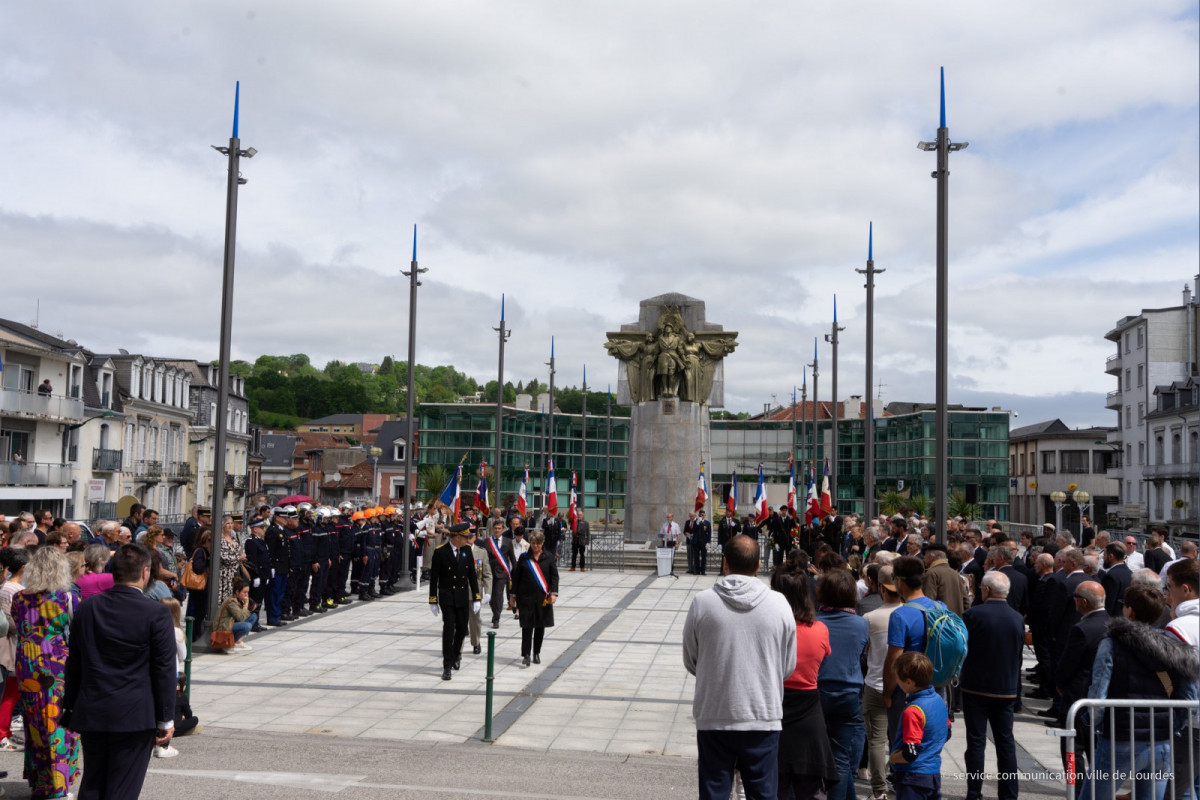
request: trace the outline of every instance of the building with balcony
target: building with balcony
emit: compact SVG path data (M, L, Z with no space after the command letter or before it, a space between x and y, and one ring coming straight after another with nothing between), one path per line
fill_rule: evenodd
M1171 534L1195 539L1200 533L1197 516L1198 491L1200 487L1200 458L1198 454L1198 423L1200 419L1200 387L1195 377L1154 388L1155 409L1147 415L1150 449L1148 462L1142 471L1148 486L1149 523L1167 526Z
M185 512L197 504L213 503L216 479L214 474L219 400L219 366L215 363L206 363L189 360L171 360L164 363L188 378L188 400L191 417L187 426L188 446L184 461L195 477L192 494L186 499ZM249 471L249 453L252 440L250 431L248 402L245 395L244 378L231 374L225 415L226 439L224 474L219 489L224 492L223 508L228 511L244 509L250 492Z
M164 518L175 518L188 512L189 486L193 473L188 464L188 430L192 412L188 401L192 375L168 361L122 351L116 354L94 355L93 360L111 370L115 377L115 389L123 416L120 437L101 450L121 449L122 455L122 470L119 478L120 496L135 496L142 504L158 510Z
M1143 310L1138 314L1124 317L1104 337L1117 345L1117 352L1106 360L1105 371L1117 378L1118 387L1107 396L1106 407L1118 412L1117 426L1107 440L1122 450L1122 460L1114 475L1120 480L1120 504L1116 507L1117 526L1127 529L1144 529L1153 519L1164 520L1176 509L1156 509L1157 497L1152 497L1154 484L1147 471L1148 466L1167 466L1154 464L1155 429L1169 438L1168 426L1162 422L1152 430L1151 417L1158 409L1156 390L1200 377L1197 367L1200 350L1200 318L1196 290L1200 290L1200 276L1196 276L1193 286L1184 285L1181 305Z
M75 342L46 334L33 327L7 320L0 320L0 512L9 515L46 507L59 516L73 512L72 503L76 481L71 458L78 458L78 451L71 448L69 430L85 421L83 393L87 363Z
M1058 510L1050 496L1055 492L1062 492L1070 497L1077 490L1088 492L1090 508L1082 509L1070 498L1062 510L1062 524L1078 534L1081 514L1088 513L1098 529L1113 523L1119 502L1119 474L1122 452L1107 441L1115 429L1103 427L1073 429L1057 419L1012 430L1009 435L1010 521L1026 524L1056 523Z

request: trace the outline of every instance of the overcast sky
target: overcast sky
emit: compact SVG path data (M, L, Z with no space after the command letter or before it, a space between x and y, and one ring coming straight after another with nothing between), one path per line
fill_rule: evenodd
M419 226L420 293L417 361L450 364L482 380L494 378L500 294L508 297L507 378L542 380L554 334L560 384L614 384L617 364L603 350L604 332L636 320L639 300L674 290L706 300L709 320L739 332L739 349L725 361L727 407L753 411L789 397L839 301L841 396L864 392L864 265L872 220L877 268L875 376L884 400L934 400L935 157L915 144L936 137L939 67L945 66L950 137L971 144L950 161L950 400L1018 410L1014 427L1058 416L1071 425L1116 424L1103 399L1116 382L1102 370L1112 347L1102 336L1125 314L1177 304L1200 263L1200 52L1197 3L1177 0L915 4L862 2L354 2L67 2L0 5L0 257L5 317L30 322L40 297L40 327L95 349L208 359L217 357L226 162L208 146L229 142L235 81L241 80L240 140L260 153L242 164L233 345L235 358L305 352L316 362L406 357L412 225ZM830 351L821 341L821 391L828 400Z

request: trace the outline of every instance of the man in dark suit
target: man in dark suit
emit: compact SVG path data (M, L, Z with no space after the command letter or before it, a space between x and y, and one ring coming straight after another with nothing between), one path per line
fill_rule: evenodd
M79 606L70 625L70 648L65 668L62 725L80 734L86 767L80 785L80 798L136 798L140 795L153 745L168 745L174 731L177 657L173 625L167 608L142 594L150 579L151 554L139 544L123 545L111 559L114 588L90 598Z
M1014 548L1006 544L994 548L992 557L995 568L1008 577L1010 586L1007 598L1008 605L1024 617L1028 610L1028 582L1026 576L1014 564L1016 552Z
M702 508L698 513L698 517L694 526L693 541L696 552L696 562L697 574L705 576L707 565L707 549L712 537L711 523L707 520L705 512Z
M1051 655L1052 631L1050 624L1050 613L1059 591L1055 578L1054 557L1044 553L1039 555L1035 561L1037 576L1030 590L1030 602L1028 614L1028 620L1036 658L1036 676L1037 688L1026 696L1037 699L1051 699L1054 692Z
M443 613L443 669L442 680L451 680L452 670L460 669L462 645L468 633L469 613L480 613L481 597L472 551L465 535L470 523L459 523L449 528L450 541L434 550L429 579L431 613L435 616Z
M696 512L692 511L683 526L683 535L686 547L687 561L688 567L687 574L698 574L697 557L694 538L696 521Z
M1130 586L1132 579L1132 572L1125 562L1126 556L1125 547L1120 543L1111 543L1104 549L1104 564L1106 571L1101 581L1105 597L1105 609L1111 617L1122 616L1124 591Z
M1015 800L1018 796L1018 768L1013 730L1013 714L1020 687L1020 668L1024 643L1024 620L1007 602L1009 587L1008 576L994 570L985 574L980 592L984 601L966 611L964 617L968 635L968 651L961 676L962 702L967 741L965 764L968 777L966 800L981 800L987 730L991 726L997 757L997 772L1002 776L998 785L998 800Z
M557 557L559 543L563 535L565 526L562 521L556 515L546 514L542 521L541 528L545 536L545 549Z
M1056 564L1061 564L1061 569L1056 572L1056 582L1061 588L1052 602L1051 615L1051 623L1053 631L1053 640L1051 651L1053 666L1054 684L1056 687L1058 670L1063 658L1068 636L1072 627L1083 617L1073 598L1081 584L1088 580L1089 576L1083 570L1085 559L1083 551L1077 548L1060 550L1056 556ZM1053 719L1059 718L1062 712L1061 697L1056 693L1052 700L1051 708L1038 714Z
M1100 641L1106 637L1109 617L1105 610L1106 590L1096 581L1085 581L1078 586L1071 599L1082 618L1069 631L1065 648L1056 672L1056 690L1061 696L1061 712L1057 720L1047 721L1047 725L1065 727L1066 714L1073 702L1087 697L1091 682L1093 665ZM1078 717L1075 721L1077 752L1087 752L1088 762L1092 761L1090 746L1091 737L1087 723ZM1077 792L1082 783L1082 775L1077 772L1074 784ZM1065 739L1062 739L1061 748L1065 765Z

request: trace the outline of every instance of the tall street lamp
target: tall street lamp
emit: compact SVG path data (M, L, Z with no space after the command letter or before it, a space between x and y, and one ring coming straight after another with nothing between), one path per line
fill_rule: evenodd
M242 150L239 135L240 81L235 86L235 103L232 134L226 147L211 146L227 158L227 197L218 372L218 403L214 460L212 506L213 518L219 526L224 516L224 502L225 464L227 440L227 410L229 400L232 312L234 281L238 187L248 181L239 174L240 157L252 158L257 152L253 147ZM209 590L209 620L215 626L220 606L220 592ZM220 534L211 539L210 564L219 564Z
M497 506L501 501L502 428L504 393L504 346L511 334L506 328L505 315L505 297L502 293L501 315L498 329L494 328L499 334L498 382L496 408L496 429L494 470L495 496Z
M874 472L874 425L872 392L873 376L873 352L874 276L887 270L875 268L873 258L873 223L869 223L869 234L868 257L865 269L855 269L859 273L866 276L866 351L865 376L866 388L864 396L867 402L867 411L864 422L864 485L865 517L869 519L874 516L875 487Z
M413 476L413 456L415 444L415 346L417 303L417 289L420 285L419 275L429 270L418 268L417 251L417 227L414 223L412 260L409 271L401 273L409 278L410 297L407 364L407 406L404 472L404 490L405 496L403 500L405 525L410 525L412 518ZM408 547L401 547L401 576L409 575L408 557L410 552ZM401 592L416 588L410 580L404 579L397 585Z
M969 143L950 143L946 122L944 72L941 68L940 124L935 142L919 142L918 147L925 151L937 151L937 167L931 176L937 180L936 245L936 398L936 480L935 519L939 530L943 530L947 522L948 481L948 240L948 153L966 148Z
M830 334L825 335L825 340L832 345L831 410L832 423L831 427L830 484L830 494L835 512L837 507L838 461L839 432L838 427L839 418L838 403L838 356L839 332L846 329L837 325L837 306L835 293L834 297L833 320Z

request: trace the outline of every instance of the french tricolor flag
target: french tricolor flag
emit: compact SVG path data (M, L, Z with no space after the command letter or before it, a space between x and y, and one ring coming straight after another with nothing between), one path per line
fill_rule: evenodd
M754 505L756 516L756 524L761 524L768 518L769 512L766 494L764 468L762 462L758 466L758 481L756 493L754 500Z
M439 497L439 501L451 510L453 521L458 522L461 508L461 496L460 487L462 475L462 468L461 463L456 469L453 476Z
M524 518L527 514L527 495L529 479L529 471L525 468L518 490L517 504L520 515Z
M789 512L793 519L797 519L796 498L795 465L794 458L789 458L789 482L787 500L787 505Z
M556 482L553 461L551 458L548 463L548 472L546 496L545 513L551 516L557 515L558 509L558 504Z
M731 473L731 486L727 501L727 514L735 517L736 513L738 499L737 480L736 469Z
M708 492L706 478L702 464L698 479L696 496L694 510L698 512L705 508L708 498Z

